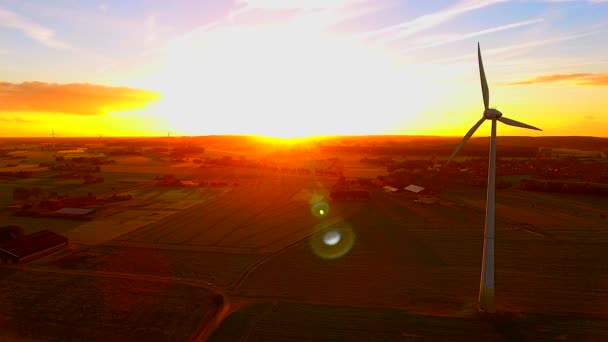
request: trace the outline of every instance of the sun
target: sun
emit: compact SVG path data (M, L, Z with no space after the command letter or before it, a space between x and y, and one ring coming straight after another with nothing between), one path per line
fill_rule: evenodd
M190 135L205 134L247 134L286 138L298 138L321 135L382 133L389 131L405 119L409 113L417 113L422 106L419 97L411 98L404 89L416 82L399 61L386 50L334 34L295 25L240 26L196 31L172 43L161 68L154 77L152 89L158 89L163 97L153 109L167 121L168 130Z

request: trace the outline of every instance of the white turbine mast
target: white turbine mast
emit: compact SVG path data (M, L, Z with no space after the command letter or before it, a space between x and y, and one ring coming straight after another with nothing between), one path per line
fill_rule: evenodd
M446 164L449 163L485 120L492 120L489 159L486 211L482 266L479 297L479 308L484 311L492 313L495 312L494 289L494 249L495 227L495 189L496 167L496 129L497 121L512 126L541 131L541 129L504 117L501 112L496 109L489 107L489 91L483 65L479 43L478 44L478 59L484 105L484 110L482 118L470 129L456 148L448 160Z
M100 145L104 144L103 143L103 138L104 134L102 133L97 133L98 137L99 137Z

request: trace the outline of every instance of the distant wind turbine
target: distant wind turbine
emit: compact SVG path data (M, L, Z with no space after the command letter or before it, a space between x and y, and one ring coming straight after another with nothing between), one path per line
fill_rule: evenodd
M55 149L55 135L56 137L54 130L54 128L52 128L51 136L52 138L51 147L54 152Z
M478 45L478 59L483 97L485 107L482 118L471 128L449 158L448 163L449 163L485 120L492 120L490 145L486 210L483 255L479 297L479 306L481 310L488 312L495 312L494 291L494 249L495 227L495 189L496 167L496 126L498 121L508 125L540 131L541 129L504 117L501 112L496 109L489 107L489 92L486 78L483 66L479 42Z
M104 144L103 143L103 139L102 141L104 134L102 133L97 133L97 134L99 137L100 145Z

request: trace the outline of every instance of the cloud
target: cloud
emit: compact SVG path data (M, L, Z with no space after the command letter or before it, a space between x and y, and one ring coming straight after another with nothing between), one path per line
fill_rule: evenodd
M36 120L26 119L18 116L12 117L8 117L0 116L0 122L9 123L17 123L21 124L28 123L32 123L37 122Z
M57 38L52 30L29 20L13 12L0 7L0 27L4 27L18 30L28 37L48 47L59 49L70 49L71 47L69 44Z
M593 73L572 73L570 74L563 74L543 75L535 77L531 79L520 81L515 82L507 83L507 85L527 85L543 83L568 82L574 83L578 85L591 86L608 86L608 73L601 74Z
M146 30L147 32L146 41L151 42L155 41L157 39L158 35L157 15L155 14L151 14L146 17Z
M57 113L84 115L101 115L111 111L123 111L143 108L150 102L159 99L159 94L151 91L124 87L115 87L87 84L59 84L39 82L9 83L0 81L0 112L34 112Z
M493 5L508 1L509 0L460 0L457 4L433 13L427 14L399 24L371 31L362 34L363 38L372 37L376 38L380 37L380 41L384 42L388 42L408 37L419 32L430 29L461 15L469 12Z
M579 0L540 0L540 2L551 3L561 3L574 2L581 1ZM608 1L608 0L583 0L583 2L587 2L595 4L603 3L607 3Z
M483 56L499 55L512 53L521 50L529 49L535 47L552 44L584 37L596 34L603 31L604 27L583 32L567 34L545 39L534 40L522 43L505 46L499 48L487 49L482 48L482 52ZM477 52L459 56L436 60L432 62L438 64L452 63L464 60L470 60L477 57Z
M254 9L274 10L297 9L310 10L342 8L352 4L364 2L366 0L239 0L236 2L244 5L249 8Z
M543 21L542 17L513 23L494 27L474 32L467 33L463 34L457 34L446 36L440 37L424 45L414 47L410 49L404 50L405 51L415 50L439 46L454 42L460 41L484 35L518 28L520 27L532 25Z

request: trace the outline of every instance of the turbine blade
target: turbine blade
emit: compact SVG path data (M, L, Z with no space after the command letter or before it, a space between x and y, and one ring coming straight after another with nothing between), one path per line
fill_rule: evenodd
M485 109L487 110L489 107L489 91L486 78L481 55L480 46L478 42L478 59L480 75L482 91Z
M446 163L446 165L451 161L475 132L479 127L485 120L485 118L481 118L467 133L464 137L463 139L453 152L452 154Z
M497 119L499 120L499 121L508 125L518 127L535 130L541 131L543 130L536 127L519 122L515 120L510 119L503 116Z

